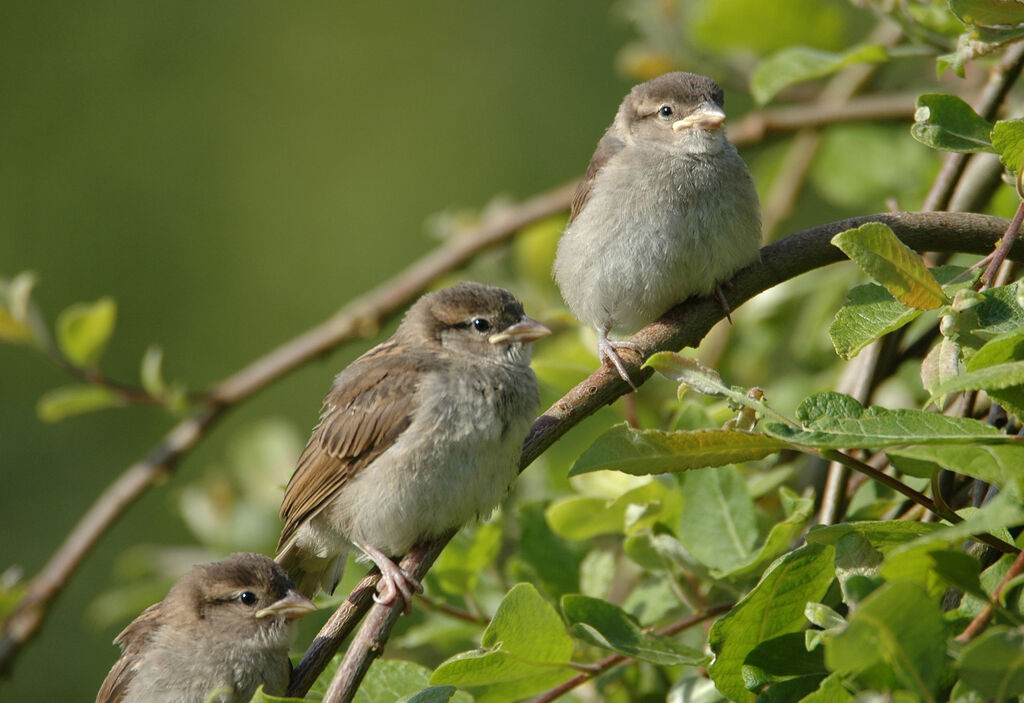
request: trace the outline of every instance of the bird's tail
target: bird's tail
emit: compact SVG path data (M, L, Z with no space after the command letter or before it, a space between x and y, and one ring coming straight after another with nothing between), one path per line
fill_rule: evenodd
M297 590L308 598L312 598L322 589L328 593L333 594L344 573L347 557L347 549L332 557L318 557L298 548L293 540L277 553L276 560L291 576L295 582Z

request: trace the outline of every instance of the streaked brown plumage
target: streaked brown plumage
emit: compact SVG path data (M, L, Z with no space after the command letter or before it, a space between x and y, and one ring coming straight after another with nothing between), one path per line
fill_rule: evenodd
M341 575L347 550L355 544L382 569L380 600L391 604L400 594L408 609L412 591L422 588L415 579L401 571L388 557L402 555L416 543L441 534L493 509L517 474L518 454L539 402L536 380L529 366L529 343L549 331L525 315L521 305L507 290L466 282L422 297L407 313L393 337L364 354L339 374L325 400L320 424L315 428L286 490L280 513L285 522L278 548L278 559L296 579L300 591L310 596L321 587L333 592Z
M222 561L198 565L178 580L163 600L149 607L114 639L123 652L108 674L97 695L96 703L180 703L214 701L221 703L247 702L261 684L268 693L284 695L291 672L288 649L295 637L293 620L315 609L311 601L295 591L293 581L281 567L266 556L239 552ZM221 693L213 699L209 695L216 690Z

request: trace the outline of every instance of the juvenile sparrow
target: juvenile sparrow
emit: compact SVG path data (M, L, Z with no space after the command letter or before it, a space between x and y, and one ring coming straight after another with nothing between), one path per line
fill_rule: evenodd
M291 578L278 564L263 555L237 553L221 561L198 565L178 580L163 600L148 608L115 638L123 653L109 672L97 696L96 703L180 703L214 701L218 703L247 703L261 684L269 694L285 695L291 672L288 650L295 637L294 619L316 609L312 602L294 590Z
M325 399L322 414L286 488L280 513L285 523L278 547L278 560L295 578L300 591L311 596L321 587L332 593L341 577L347 551L354 545L379 567L382 575L375 600L390 605L400 595L408 613L413 593L423 591L420 583L388 558L405 554L413 545L442 534L494 509L516 476L522 444L540 404L537 383L530 366L531 342L550 333L545 326L525 315L522 306L507 290L465 281L453 287L424 295L411 307L393 336L357 359L338 375Z
M725 117L723 91L714 80L694 73L672 72L635 86L623 100L614 120L598 144L584 178L573 197L568 225L560 240L553 272L564 299L577 318L598 330L600 357L612 363L623 379L632 384L617 350L624 347L639 350L633 342L609 341L608 334L631 334L689 296L716 293L725 302L718 285L739 269L757 260L761 237L760 211L757 193L747 167L721 129Z

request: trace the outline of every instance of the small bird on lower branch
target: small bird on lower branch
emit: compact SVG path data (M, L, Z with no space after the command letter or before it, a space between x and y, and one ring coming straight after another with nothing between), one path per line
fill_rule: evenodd
M280 514L285 523L278 547L278 560L293 575L301 592L311 597L320 587L332 593L341 577L347 551L354 545L378 566L382 574L375 600L390 605L400 596L408 613L414 592L422 592L422 584L392 561L417 544L441 535L493 510L517 475L521 447L540 404L536 378L530 367L531 342L551 333L545 326L525 315L522 306L507 290L465 281L456 286L422 296L409 310L394 335L356 360L336 377L317 425L286 488Z
M115 638L123 653L104 680L95 703L247 703L261 684L269 694L285 695L292 669L287 653L295 637L295 619L316 609L310 600L295 591L293 581L281 567L266 556L239 552L222 561L198 565L178 580L163 600L148 608Z

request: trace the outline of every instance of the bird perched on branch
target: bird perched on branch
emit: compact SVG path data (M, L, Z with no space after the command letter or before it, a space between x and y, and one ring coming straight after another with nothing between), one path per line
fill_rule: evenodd
M610 341L607 335L633 333L688 297L716 292L728 312L728 306L718 286L739 269L757 260L761 237L759 201L749 170L721 129L725 118L723 91L713 79L690 73L672 72L635 86L623 100L614 120L600 141L573 199L568 226L560 239L553 274L566 302L578 319L598 329L600 357L613 365L621 377L632 385L618 351L624 348L640 350L629 341Z
M178 580L163 600L149 607L114 639L123 652L105 679L96 698L97 703L247 703L261 684L267 693L285 695L291 672L288 650L295 637L295 619L316 609L310 600L295 591L293 581L281 567L266 556L239 552L222 561L198 565Z
M341 577L347 551L354 545L378 566L382 574L376 601L390 605L400 596L408 613L413 593L423 591L420 583L390 559L404 554L416 544L441 535L493 510L517 475L522 444L540 404L537 383L530 366L531 342L551 332L524 313L522 306L507 290L466 281L456 286L422 296L409 310L394 335L356 360L338 375L325 399L323 413L286 488L280 514L285 523L278 547L278 560L294 576L301 592L312 596L320 587L332 593Z

